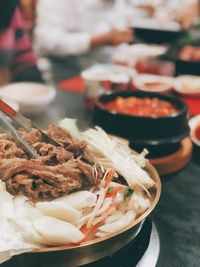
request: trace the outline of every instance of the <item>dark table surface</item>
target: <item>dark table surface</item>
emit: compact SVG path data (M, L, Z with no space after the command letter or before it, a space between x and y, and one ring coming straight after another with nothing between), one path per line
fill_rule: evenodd
M161 247L160 256L158 262L157 267L200 267L200 165L196 164L193 161L181 171L168 177L162 177L162 194L158 205L152 215L152 218L159 232ZM31 117L36 125L44 129L50 123L56 122L63 118L68 117L77 118L80 129L84 129L91 124L91 112L86 112L83 95L58 90L57 96L54 102L46 112L37 117Z

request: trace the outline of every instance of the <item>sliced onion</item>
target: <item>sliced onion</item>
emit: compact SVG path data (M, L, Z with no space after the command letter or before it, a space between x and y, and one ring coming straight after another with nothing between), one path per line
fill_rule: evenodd
M82 240L84 236L75 226L71 224L57 219L52 217L46 216L40 216L38 219L34 220L33 225L37 232L43 237L47 244L52 245L63 245L73 242L71 243L76 243Z
M58 202L56 201L62 202L78 210L82 210L83 208L90 207L94 206L96 203L97 195L89 191L80 191L78 192L72 193L66 196L54 200L51 202Z
M102 225L97 229L103 232L110 233L114 233L123 229L132 223L135 218L136 214L135 215L134 211L129 211L121 218L120 218L112 223Z
M144 196L144 192L140 191L134 191L134 192L130 198L128 206L128 209L133 209L137 214L137 215L142 213L150 206L150 202L149 199Z
M40 202L36 203L36 208L40 211L45 215L46 215L57 218L58 219L73 223L74 223L80 218L82 214L78 211L72 207L60 201L54 201L56 202L51 201L53 202Z
M113 222L121 218L125 215L123 212L118 212L106 218L105 223L106 224L112 223Z

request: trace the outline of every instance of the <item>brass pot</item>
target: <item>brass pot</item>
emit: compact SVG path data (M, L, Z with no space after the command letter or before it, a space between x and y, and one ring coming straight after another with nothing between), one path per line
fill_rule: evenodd
M94 240L85 242L79 246L64 246L44 248L40 248L32 252L19 255L14 257L9 261L3 264L2 263L2 267L23 267L27 266L32 267L42 267L46 266L51 267L71 267L80 266L86 264L91 263L114 253L126 245L132 240L136 237L139 232L146 217L150 214L157 204L160 197L161 189L161 184L159 176L157 172L153 166L149 163L147 163L146 170L151 176L155 183L154 188L150 190L153 199L150 207L140 216L128 227L122 230L104 238L98 238Z

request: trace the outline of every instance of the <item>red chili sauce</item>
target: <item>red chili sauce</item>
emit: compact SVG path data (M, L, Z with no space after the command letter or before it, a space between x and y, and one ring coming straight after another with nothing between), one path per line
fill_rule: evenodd
M195 128L195 132L193 133L195 133L195 137L200 141L200 125L199 125Z
M167 84L163 82L159 82L155 81L153 82L146 82L143 84L147 87L153 88L156 87L164 86Z
M164 117L173 115L177 113L178 109L169 102L160 99L156 97L152 98L144 97L146 98L130 97L126 98L118 97L112 101L103 104L104 108L108 110L123 114L134 116L145 117Z

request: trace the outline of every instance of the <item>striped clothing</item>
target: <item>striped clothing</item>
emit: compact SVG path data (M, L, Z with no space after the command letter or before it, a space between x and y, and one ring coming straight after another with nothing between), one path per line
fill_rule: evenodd
M10 25L7 29L0 31L0 68L4 68L7 67L11 69L13 80L29 80L42 81L41 75L36 66L37 59L32 49L30 38L25 28L24 22L19 8L16 8L14 12L11 20Z

